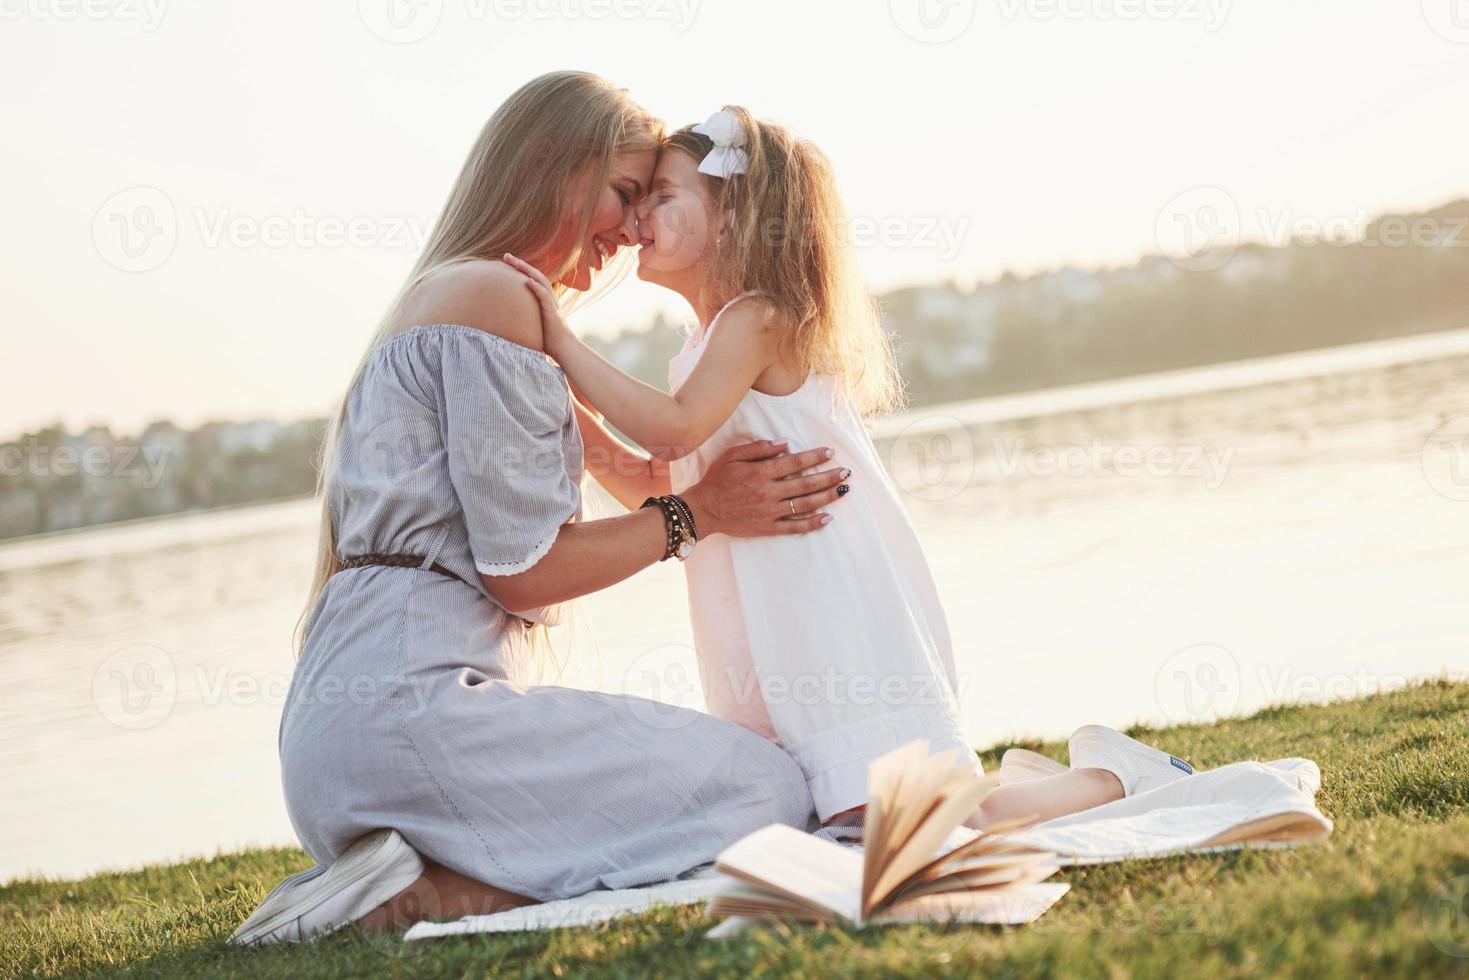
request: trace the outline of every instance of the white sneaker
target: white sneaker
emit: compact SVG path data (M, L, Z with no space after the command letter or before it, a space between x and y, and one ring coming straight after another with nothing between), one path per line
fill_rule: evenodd
M1076 730L1069 739L1070 761L1072 769L1094 767L1110 771L1118 777L1126 797L1153 789L1192 774L1195 770L1190 764L1166 752L1131 738L1113 729L1099 725L1087 725Z
M1321 784L1321 774L1318 766L1313 760L1302 758L1283 758L1263 763L1266 767L1289 774L1295 781L1297 790L1312 797L1319 791Z
M300 942L340 929L403 891L423 873L424 862L394 829L382 829L360 837L329 867L316 866L288 878L268 894L254 913L237 928L228 941L237 945L264 945L285 942Z
M1005 784L1069 772L1069 767L1040 753L1020 748L1010 748L1003 754L999 770L1000 784Z

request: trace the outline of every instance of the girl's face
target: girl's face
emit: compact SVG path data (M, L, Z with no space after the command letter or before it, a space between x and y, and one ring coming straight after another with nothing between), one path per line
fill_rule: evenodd
M709 192L705 178L697 169L697 162L684 151L669 146L659 153L650 192L637 209L639 239L638 274L641 279L672 288L702 276L702 263L711 249L716 202Z
M593 275L622 247L633 245L638 241L636 206L651 184L656 155L654 150L618 153L614 158L607 180L600 192L580 258L575 268L561 278L561 284L584 292L590 287ZM572 251L580 217L580 211L566 214L550 248L548 264L553 267ZM583 173L571 186L568 200L575 202L584 201L589 191L590 174Z

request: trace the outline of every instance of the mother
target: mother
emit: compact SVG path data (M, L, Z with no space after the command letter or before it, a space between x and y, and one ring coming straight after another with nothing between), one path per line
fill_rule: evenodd
M563 602L613 585L666 556L667 531L663 511L635 503L669 489L644 456L619 443L601 478L632 512L583 523L579 484L585 466L576 405L562 371L542 351L539 310L521 275L496 260L507 251L525 257L566 288L585 291L606 257L637 241L633 207L650 182L662 126L618 89L587 73L557 72L532 80L498 109L477 139L417 265L370 344L329 431L323 455L320 559L279 737L286 804L295 830L316 866L281 883L232 937L239 943L298 941L354 921L365 928L395 928L422 916L455 916L673 878L754 829L775 821L810 830L819 827L802 770L779 746L732 722L639 698L532 684L535 652ZM806 475L827 457L821 447L794 454L767 440L734 448L684 495L699 536L793 534L819 530L818 509L837 498L838 468Z

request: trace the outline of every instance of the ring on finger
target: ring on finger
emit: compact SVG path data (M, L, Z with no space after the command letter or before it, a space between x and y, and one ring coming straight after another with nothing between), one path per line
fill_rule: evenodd
M788 503L793 517L798 516L794 503L794 499L788 499Z

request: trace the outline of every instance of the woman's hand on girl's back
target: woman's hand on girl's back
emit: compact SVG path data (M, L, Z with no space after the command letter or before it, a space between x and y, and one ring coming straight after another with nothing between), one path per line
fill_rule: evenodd
M818 530L833 518L820 509L840 497L836 489L849 471L837 467L803 476L800 472L829 460L833 451L825 447L796 453L786 452L785 443L762 440L732 447L706 469L703 479L680 494L691 507L700 539L712 533L725 533L739 538L805 533Z

